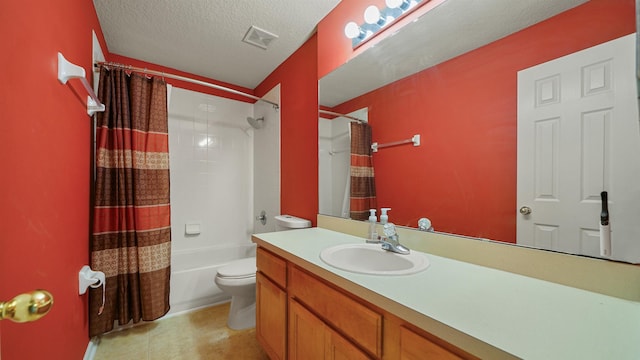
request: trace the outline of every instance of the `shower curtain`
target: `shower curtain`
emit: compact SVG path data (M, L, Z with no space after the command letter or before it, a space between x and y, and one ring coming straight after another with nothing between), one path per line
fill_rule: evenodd
M93 210L93 229L90 244L92 269L106 274L106 289L90 289L89 314L89 336L99 335L113 329L115 320L120 325L143 320L155 320L169 311L170 252L171 248L170 227L168 129L166 84L158 78L150 79L137 74L128 75L120 69L107 69L102 67L100 75L98 96L106 107L106 111L97 115L95 203Z
M359 123L351 122L351 154L350 177L351 186L350 193L350 218L356 220L367 220L369 215L369 209L373 209L377 208L374 173L371 145L371 126L365 123Z

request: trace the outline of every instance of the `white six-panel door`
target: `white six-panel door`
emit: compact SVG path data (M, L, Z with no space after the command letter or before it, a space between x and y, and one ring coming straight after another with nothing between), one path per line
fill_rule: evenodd
M608 191L612 242L611 259L640 263L640 132L635 72L635 33L615 40L518 72L518 120L517 243L547 249L600 257L599 226L601 207L601 191Z

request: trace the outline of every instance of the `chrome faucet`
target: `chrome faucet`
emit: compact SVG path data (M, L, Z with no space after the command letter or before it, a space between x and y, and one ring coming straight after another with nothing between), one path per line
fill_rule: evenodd
M394 223L388 223L383 226L385 236L381 238L382 242L382 249L384 250L406 255L410 253L409 249L399 243L399 237L396 231Z

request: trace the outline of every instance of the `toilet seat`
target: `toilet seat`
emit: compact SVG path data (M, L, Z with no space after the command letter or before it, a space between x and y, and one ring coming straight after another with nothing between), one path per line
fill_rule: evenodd
M257 269L256 264L256 257L243 258L245 259L236 260L231 262L226 265L219 268L217 273L217 277L227 279L240 279L255 278Z
M242 278L231 278L216 276L215 279L215 284L220 288L226 292L233 296L235 292L241 291L242 287L252 287L255 293L256 276L249 276Z

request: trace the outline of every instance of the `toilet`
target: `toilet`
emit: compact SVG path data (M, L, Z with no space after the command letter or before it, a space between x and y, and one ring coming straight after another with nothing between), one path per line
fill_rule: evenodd
M311 227L311 223L309 220L296 217L289 215L279 215L275 216L276 226L276 231L292 230L294 229L307 228Z
M224 292L232 297L230 309L227 324L230 329L240 330L255 327L256 285L256 257L250 257L232 261L219 268L215 280L216 285ZM276 231L280 231L296 229L307 228L311 226L311 221L288 215L279 215L275 216L276 226Z

